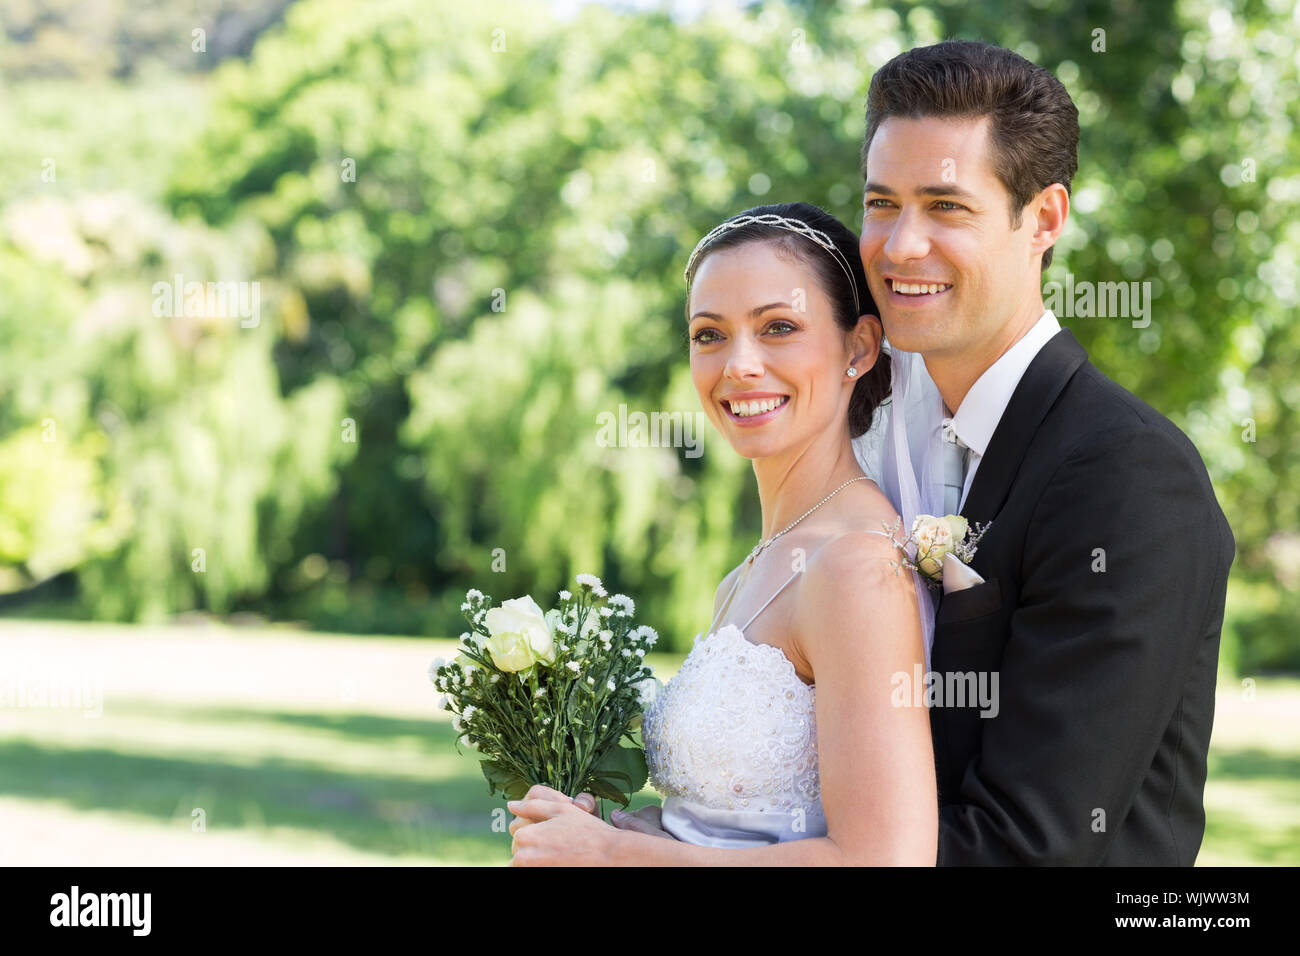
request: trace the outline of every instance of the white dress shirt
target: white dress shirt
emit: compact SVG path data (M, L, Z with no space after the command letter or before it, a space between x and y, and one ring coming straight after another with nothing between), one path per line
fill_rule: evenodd
M1024 373L1044 345L1062 329L1052 310L1046 310L1033 326L978 378L968 391L951 420L951 429L968 448L968 464L958 509L963 508L982 458L1010 400Z

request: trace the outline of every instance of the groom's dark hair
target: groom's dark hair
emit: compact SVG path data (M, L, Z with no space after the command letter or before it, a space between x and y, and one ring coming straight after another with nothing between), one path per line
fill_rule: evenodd
M1035 195L1052 183L1062 183L1068 195L1077 169L1078 111L1062 83L1051 72L1006 49L981 42L951 40L906 51L891 59L873 75L868 92L865 136L861 157L862 174L867 177L867 153L880 124L888 118L961 117L990 117L989 135L994 172L1010 196L1011 228L1020 228L1023 209ZM1051 264L1052 247L1043 253L1042 269Z

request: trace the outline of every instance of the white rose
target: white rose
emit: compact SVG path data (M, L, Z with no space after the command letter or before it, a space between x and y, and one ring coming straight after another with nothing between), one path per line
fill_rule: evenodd
M545 615L530 596L503 601L502 607L490 609L486 615L485 624L490 636L484 644L499 670L510 672L523 671L535 663L550 664L555 661L555 649L553 637Z
M941 518L925 514L917 516L913 524L911 535L917 547L916 563L922 573L936 580L941 576L943 558L955 548L965 537L967 529L967 520L959 516L951 515Z

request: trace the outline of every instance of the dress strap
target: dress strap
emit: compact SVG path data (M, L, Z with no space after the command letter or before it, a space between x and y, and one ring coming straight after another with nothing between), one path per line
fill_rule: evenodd
M737 572L732 585L725 599L715 615L708 632L710 634L714 633L717 622L725 616L730 607L732 599L735 595L741 579L744 575L740 572L743 565L736 568Z
M794 572L768 599L750 618L740 629L743 633L753 622L781 592L790 583L801 574L802 570ZM726 614L740 582L742 575L738 574L735 579L729 592L712 623L716 625L717 621ZM878 534L892 541L892 536L886 532L866 529L866 533ZM709 633L713 633L714 629L711 625Z
M794 572L768 599L751 617L740 629L742 632L746 631L753 622L781 592L791 582L802 573L802 569Z

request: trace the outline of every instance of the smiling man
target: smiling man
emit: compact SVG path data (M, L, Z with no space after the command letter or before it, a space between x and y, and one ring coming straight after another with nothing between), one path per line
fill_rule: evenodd
M1235 545L1198 452L1172 422L1096 370L1073 335L1044 307L1040 276L1067 221L1079 132L1076 107L1054 75L1009 51L982 43L951 41L902 53L876 72L869 90L863 151L864 217L859 252L891 346L922 354L951 417L941 423L947 444L951 511L989 526L970 565L983 581L940 599L931 663L938 676L998 673L1000 698L992 719L975 707L933 707L931 714L940 807L938 864L1192 865L1204 833L1203 795L1227 577Z

